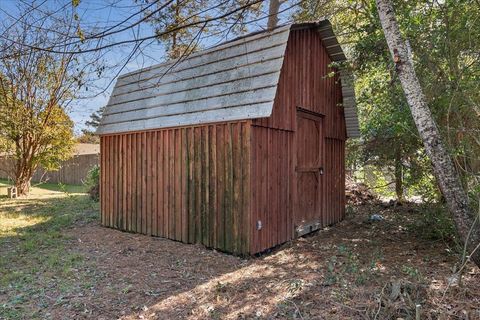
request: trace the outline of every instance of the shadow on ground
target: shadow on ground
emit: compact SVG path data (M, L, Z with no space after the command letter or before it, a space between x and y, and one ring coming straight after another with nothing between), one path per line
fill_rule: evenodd
M480 292L476 284L480 279L480 273L472 265L464 279L464 287L447 287L448 277L458 257L444 241L428 239L419 236L411 226L419 213L415 207L385 209L381 207L367 206L336 226L287 244L268 255L237 264L233 270L207 280L191 289L161 295L142 310L125 315L123 319L200 319L276 318L285 319L414 319L417 303L421 306L421 318L457 318L474 319L480 316ZM367 220L371 212L381 213L385 218L383 222L372 223Z
M0 213L6 216L18 213L18 218L33 217L46 219L18 229L3 232L0 239L1 266L0 313L7 319L37 318L72 319L234 319L242 318L277 319L381 319L414 318L416 303L421 305L422 318L480 318L479 271L470 265L463 279L463 286L448 286L448 278L459 256L449 240L426 238L418 228L412 228L421 213L417 207L387 208L376 205L361 206L338 225L286 244L267 255L252 259L243 259L204 248L198 245L187 245L168 240L127 233L101 227L97 218L97 207L83 195L70 195L33 202L18 203L19 210L8 201L0 200ZM368 221L370 213L381 213L386 220L373 223Z

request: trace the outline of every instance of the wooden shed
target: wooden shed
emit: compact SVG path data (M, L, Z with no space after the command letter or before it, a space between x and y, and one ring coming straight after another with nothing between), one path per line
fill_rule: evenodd
M206 246L237 254L255 254L299 236L341 220L345 213L344 170L345 139L359 134L354 94L349 77L332 64L346 60L328 21L288 25L266 32L255 33L194 54L183 60L164 63L123 75L117 80L98 131L101 138L101 219L103 226L191 243L200 243Z

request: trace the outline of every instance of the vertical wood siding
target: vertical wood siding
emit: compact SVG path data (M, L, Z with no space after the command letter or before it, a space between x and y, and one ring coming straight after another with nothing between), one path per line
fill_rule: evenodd
M101 162L102 168L101 185L102 215L101 220L103 225L123 230L164 237L188 243L201 243L207 246L234 253L245 254L249 252L250 219L249 215L250 155L250 122L237 122L201 126L170 129L105 136L101 136Z
M258 253L295 237L294 222L296 203L298 197L297 192L295 167L297 166L296 149L302 147L296 145L297 123L297 107L307 110L323 116L323 142L322 161L325 174L321 178L320 188L324 191L321 197L322 214L321 223L323 227L339 221L344 217L345 210L344 171L344 153L346 130L342 102L341 86L338 75L329 76L329 72L336 71L330 67L331 61L323 44L315 30L292 30L289 40L279 82L278 89L271 117L253 120L252 131L251 244L251 253ZM262 230L257 230L256 225L257 221L262 221ZM308 153L314 150L303 150Z
M329 57L320 37L315 30L307 29L292 31L290 34L273 109L272 115L268 118L264 118L253 120L253 124L270 128L276 128L294 131L296 120L296 108L300 107L325 116L325 136L346 140L346 130L343 109L340 105L342 101L341 86L338 74L329 77L330 72L337 71L329 66L332 62Z
M295 238L294 221L297 196L297 146L297 107L322 116L322 150L321 161L325 174L321 177L321 225L326 226L342 219L345 211L344 170L344 154L346 131L342 103L341 87L337 76L328 76L330 59L318 35L312 30L291 31L272 115L268 118L244 121L101 136L102 189L102 224L129 231L164 237L188 243L199 243L225 251L240 254L254 254Z
M344 218L346 201L345 203L345 141L337 139L327 138L325 140L325 173L324 177L325 181L324 208L325 215L324 217L323 226L330 225L340 221Z
M250 253L257 253L287 241L293 238L292 218L293 214L293 157L293 134L288 131L257 126L252 126L252 167L251 171L252 177L251 207L252 211L250 224L251 240ZM257 230L257 223L261 223L261 229Z

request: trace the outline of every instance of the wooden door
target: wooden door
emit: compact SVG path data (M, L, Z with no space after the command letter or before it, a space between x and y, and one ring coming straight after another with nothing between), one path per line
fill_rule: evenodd
M296 149L297 157L296 170L297 186L295 218L295 225L297 236L311 232L321 227L322 214L323 174L323 118L319 115L304 111L298 109L297 114Z

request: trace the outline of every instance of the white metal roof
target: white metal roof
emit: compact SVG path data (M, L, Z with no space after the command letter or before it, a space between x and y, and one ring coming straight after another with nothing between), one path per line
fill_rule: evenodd
M172 61L122 75L117 81L105 110L97 134L106 134L208 123L267 117L271 115L290 30L303 27L316 27L333 62L346 60L328 21L316 23L289 25L280 27L268 32L255 33L191 55L180 62ZM358 122L353 91L351 84L343 83L345 113L348 137L358 136Z

